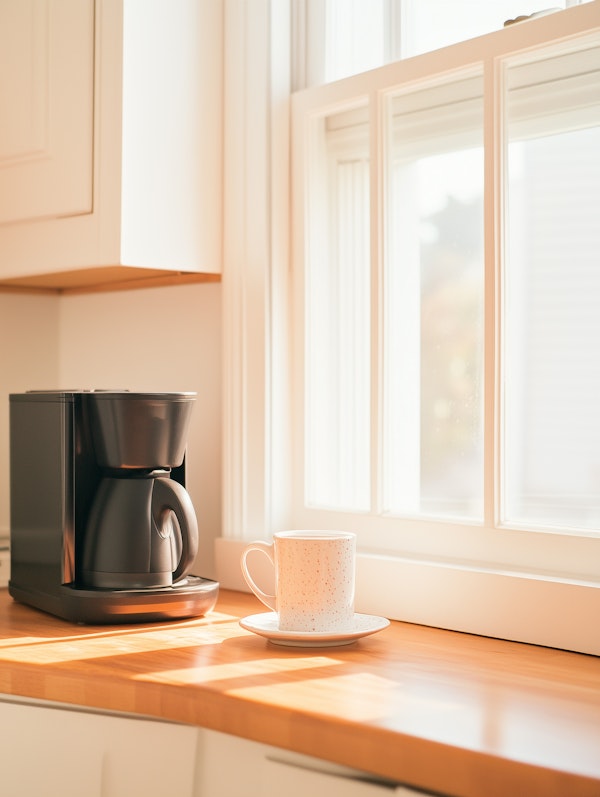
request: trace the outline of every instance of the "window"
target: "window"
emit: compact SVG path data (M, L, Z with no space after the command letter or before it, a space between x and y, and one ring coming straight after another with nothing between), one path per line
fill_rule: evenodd
M580 149L562 136L594 136L598 126L598 63L599 5L596 1L501 30L496 23L475 32L489 34L324 85L297 92L292 100L292 130L288 139L285 76L285 2L262 7L260 19L241 2L228 5L226 25L237 45L229 51L227 118L230 130L226 201L226 266L223 280L225 347L224 537L217 544L218 578L224 586L243 587L238 562L243 542L281 528L342 527L359 534L357 609L398 619L600 654L599 530L594 514L593 367L598 354L592 315L584 308L595 305L594 268L583 260L557 268L543 255L544 224L559 237L555 219L571 212L562 237L569 252L590 232L585 248L596 247L587 218L597 218L598 185L592 168L560 170L556 153ZM552 368L533 368L559 354L549 344L547 315L561 340L577 350L576 362L561 354L561 367L578 368L576 382L556 379ZM586 440L585 482L556 494L555 478L571 472L574 459L565 441ZM587 190L589 206L543 202L549 163L554 181L566 179L575 197ZM559 383L574 397L590 390L590 404L540 404ZM286 156L292 139L292 224L288 229ZM548 452L559 443L566 464L548 472ZM560 524L548 524L550 500L562 504ZM574 318L587 319L578 336L564 337ZM547 443L539 432L551 422L554 439ZM574 521L585 497L591 510ZM292 269L285 256L288 238L292 243ZM536 224L517 210L536 211ZM565 279L578 288L567 298ZM588 287L570 277L585 273ZM382 4L384 22L393 3Z
M576 52L552 51L531 61L511 61L506 65L507 233L503 301L503 468L502 521L513 525L540 526L582 533L600 530L600 429L595 410L600 400L600 274L599 270L600 228L600 48L585 38Z
M458 76L387 94L384 106L385 153L384 242L382 281L382 499L381 510L390 515L443 517L447 519L483 521L483 304L484 282L483 232L483 82L481 73Z
M600 428L594 410L600 397L600 273L598 269L600 201L600 36L580 22L569 36L551 17L528 23L530 38L516 26L448 49L393 64L294 96L296 246L294 254L297 350L295 386L303 386L295 417L294 526L341 528L356 530L362 550L371 554L502 570L598 584L600 555ZM583 19L581 8L565 19Z
M305 461L306 499L309 504L359 511L370 510L370 358L369 175L368 135L365 126L365 111L364 106L318 120L318 147L314 154L316 165L312 190L311 224L314 244L311 248L310 267L306 274L306 296L310 309L306 314L306 457Z
M522 0L496 0L489 2L474 0L324 0L295 0L295 6L299 9L293 34L296 50L295 88L304 88L329 82L378 67L386 63L428 52L500 29L503 25L526 15L542 15L591 0L556 0L550 9L546 0L531 0L524 4Z

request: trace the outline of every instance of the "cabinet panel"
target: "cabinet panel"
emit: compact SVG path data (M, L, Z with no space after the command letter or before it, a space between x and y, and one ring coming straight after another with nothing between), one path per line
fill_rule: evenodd
M384 784L370 782L355 775L342 774L320 771L316 768L307 768L270 759L265 775L265 781L267 788L264 793L265 797L271 794L284 794L288 797L305 797L310 794L314 797L389 797L395 793L395 788ZM406 792L407 797L410 792Z
M102 749L92 728L83 727L78 714L62 716L59 712L31 707L0 703L0 724L2 728L2 743L0 747L0 791L6 795L28 795L43 794L49 797L80 797L83 793L90 797L101 797Z
M41 218L88 213L92 211L94 0L0 0L0 106L2 115L0 127L0 224L27 221Z
M0 703L0 725L3 729L0 750L0 793L7 796L40 794L49 797L159 797L172 793L182 797L192 797L198 729L191 727L156 721L12 703Z
M0 289L91 290L171 278L182 282L213 277L221 272L222 223L223 39L223 0L180 0L176 3L147 0L0 0ZM3 133L4 119L12 117Z
M240 738L212 731L200 729L194 797L271 797L278 794L287 797L414 797L426 797L427 793L399 784L374 781L366 773Z

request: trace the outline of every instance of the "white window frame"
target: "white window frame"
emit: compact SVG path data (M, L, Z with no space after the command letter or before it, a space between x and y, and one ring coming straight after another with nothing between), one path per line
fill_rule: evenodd
M283 43L291 21L289 5L275 0L227 0L225 231L225 262L223 280L224 354L224 529L216 547L217 576L224 587L246 589L239 568L239 553L249 539L268 538L275 529L301 527L310 518L291 515L291 485L302 471L292 454L290 408L299 397L288 363L301 364L302 350L291 348L289 295L301 296L301 285L289 279L288 237L292 238L294 264L303 260L303 199L297 187L304 185L303 147L294 146L293 179L295 194L293 225L289 228L288 142L289 52ZM536 548L517 530L505 529L502 534L519 542L523 555L521 564L509 563L480 546L469 560L455 558L446 550L403 554L360 551L357 569L357 610L417 623L600 655L600 591L598 539L576 537L565 547L562 535L546 535L550 566L540 568ZM484 80L497 80L497 54L508 49L517 53L546 41L568 39L585 31L600 31L600 0L438 51L440 70L463 69L468 60L485 63ZM354 98L371 97L371 107L377 103L367 74L322 87L328 107L348 105ZM502 167L499 146L501 138L493 106L501 97L492 94L484 108L485 135L493 141L486 149L485 179L495 178ZM500 209L497 203L486 211L486 263L492 264L485 289L496 295L500 243L491 232L499 227ZM389 73L390 85L420 80L427 55L384 67ZM576 579L567 573L570 543L589 551L591 575ZM487 445L486 507L495 506L490 497L498 490L493 446ZM495 332L487 336L486 362L493 364L500 310L498 297L486 321ZM297 119L309 113L311 92L303 92L294 98L294 130L301 129ZM498 434L498 420L486 407L485 434L488 442ZM498 373L487 365L486 390L499 391ZM373 224L377 224L379 197L375 170L372 184ZM353 528L357 517L335 513L337 527ZM372 258L379 262L377 235L372 235ZM377 121L372 119L371 132L375 146L379 133ZM485 522L492 528L498 519L488 516Z

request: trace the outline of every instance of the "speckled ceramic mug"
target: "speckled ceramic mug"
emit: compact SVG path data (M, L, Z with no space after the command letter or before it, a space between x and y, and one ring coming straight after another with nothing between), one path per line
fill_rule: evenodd
M353 628L354 610L356 534L348 532L322 531L285 531L273 534L273 543L258 541L249 544L244 550L241 560L242 572L250 588L263 603L278 614L279 630L286 631L325 633L339 633ZM260 551L266 555L275 569L275 595L269 595L257 586L249 571L247 558L250 551Z

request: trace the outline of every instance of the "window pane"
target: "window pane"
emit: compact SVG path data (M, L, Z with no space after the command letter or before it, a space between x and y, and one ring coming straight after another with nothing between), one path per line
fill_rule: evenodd
M525 6L523 0L495 0L489 3L478 0L351 0L307 0L307 85L297 76L295 84L302 87L329 82L375 68L389 62L435 50L503 28L505 22L527 15L553 12L591 0L556 0L549 10L547 0L530 0Z
M329 82L377 67L385 63L385 29L384 0L326 0L325 35L325 69L324 82Z
M368 129L364 113L351 112L329 117L319 122L311 159L309 210L309 254L306 267L305 316L305 439L306 445L305 483L306 503L338 509L365 510L370 509L370 313Z
M494 2L481 2L481 0L422 0L401 0L404 9L403 28L403 57L424 53L496 30L503 28L505 22L519 17L548 10L548 0L531 0L524 4L522 0L494 0ZM568 0L556 1L551 4L554 10L577 4Z
M478 77L391 98L388 103L388 140L384 328L384 510L395 514L412 515L418 514L481 520L483 483L482 437L483 265L483 170L481 82Z
M509 185L508 250L505 260L504 323L504 465L505 483L503 514L505 522L596 530L600 525L600 283L600 60L597 47L566 57L538 59L539 85L529 86L519 75L526 67L514 66L508 73L508 163ZM554 75L555 80L543 80L544 75Z

